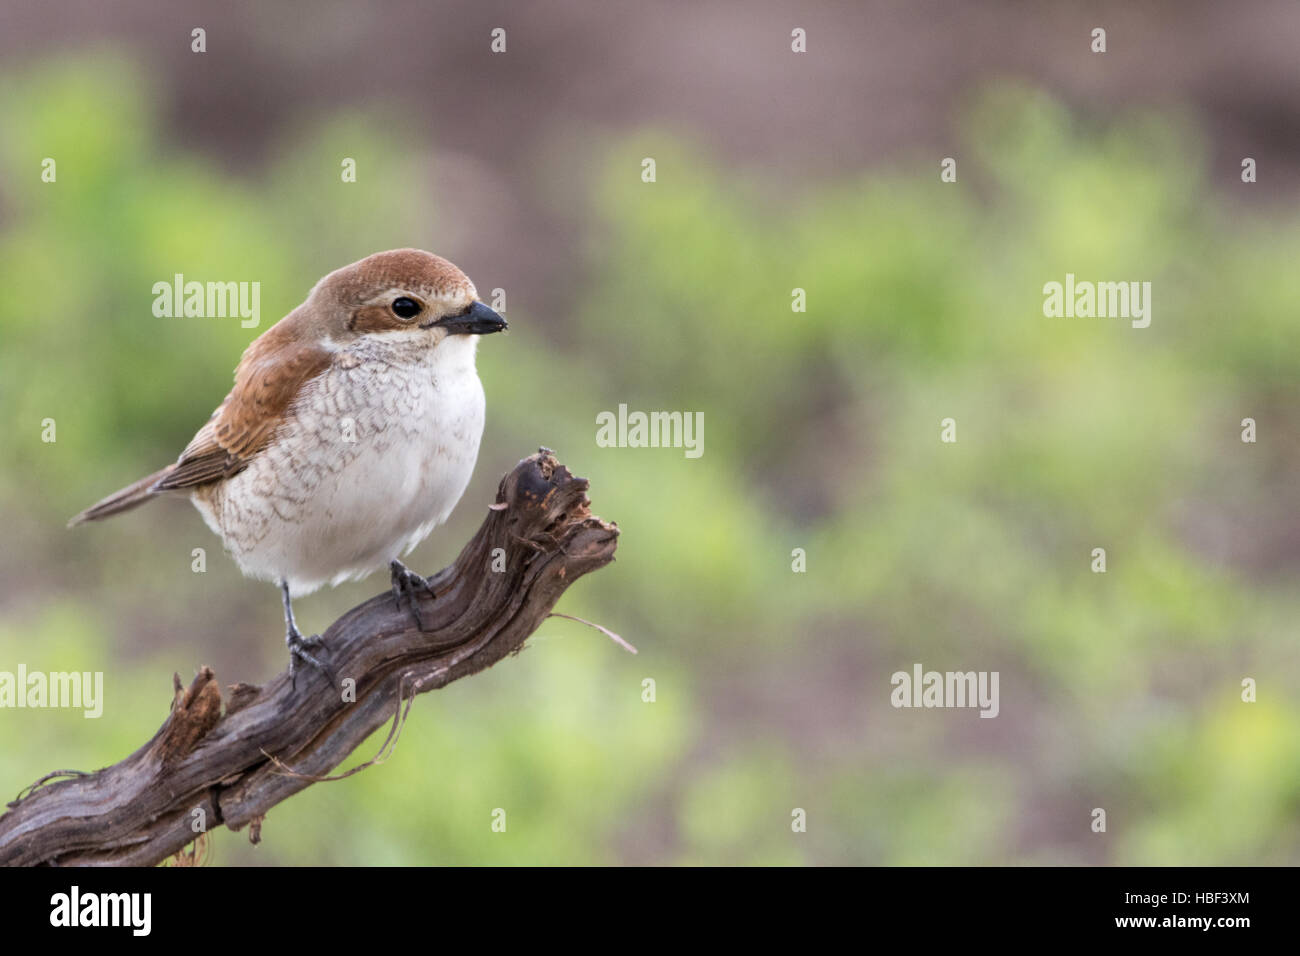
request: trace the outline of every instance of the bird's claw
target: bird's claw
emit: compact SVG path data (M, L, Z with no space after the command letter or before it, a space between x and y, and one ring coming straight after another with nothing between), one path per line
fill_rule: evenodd
M300 660L324 673L333 686L338 686L337 676L331 667L309 651L323 646L325 641L318 635L304 637L295 627L286 633L286 645L290 651L289 672L292 687L296 690L297 662Z
M410 570L399 560L394 559L390 564L392 589L396 607L401 610L404 599L420 632L425 630L418 606L419 592L427 594L431 600L436 600L436 594L426 578Z

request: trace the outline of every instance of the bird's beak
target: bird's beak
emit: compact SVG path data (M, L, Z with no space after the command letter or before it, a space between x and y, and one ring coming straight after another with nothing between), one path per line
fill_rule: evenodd
M459 314L443 317L425 327L439 327L445 329L448 335L458 335L463 334L484 335L502 331L508 327L505 319L493 310L479 301L475 301L467 310Z

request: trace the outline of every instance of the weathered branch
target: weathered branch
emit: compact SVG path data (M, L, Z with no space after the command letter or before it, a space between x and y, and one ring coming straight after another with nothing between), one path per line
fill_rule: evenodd
M15 801L0 821L0 865L77 864L151 865L175 854L196 838L193 821L204 818L208 831L222 825L236 831L252 823L254 836L269 809L328 773L389 719L397 730L402 701L482 670L522 647L574 579L613 560L618 528L590 515L586 480L573 477L545 448L517 465L500 483L496 504L454 563L431 579L437 600L421 599L422 632L387 591L346 613L325 632L325 659L344 685L354 680L354 701L313 668L300 669L296 691L291 688L286 670L265 686L234 685L225 703L213 672L204 667L186 690L177 679L171 713L152 739L124 761L96 772L50 783ZM496 548L504 549L504 571L492 572Z

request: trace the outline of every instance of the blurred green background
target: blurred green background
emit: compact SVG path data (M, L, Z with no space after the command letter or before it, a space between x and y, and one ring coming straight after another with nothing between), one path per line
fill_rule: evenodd
M0 74L0 669L105 671L104 717L86 721L78 711L0 710L0 784L6 799L51 769L112 764L149 738L168 712L171 674L211 664L222 683L265 681L285 664L275 589L242 579L188 503L167 500L101 525L65 530L68 516L174 457L227 391L239 352L329 270L384 248L419 245L460 263L484 294L504 287L511 330L479 349L489 419L474 481L454 517L407 561L427 573L449 562L479 523L500 475L542 443L592 484L593 511L622 528L617 562L574 585L557 608L610 626L641 648L636 658L572 621L548 620L520 656L419 700L391 760L345 781L314 786L271 812L259 848L227 830L214 834L210 864L1300 864L1299 470L1300 223L1292 195L1242 183L1195 106L1136 103L1088 114L1031 77L982 76L950 104L946 145L818 163L797 152L766 164L671 119L558 124L504 172L474 165L447 124L414 122L399 98L312 106L226 151L185 137L162 67L123 44L24 60ZM889 676L918 662L930 669L1000 671L1001 715L892 709ZM1152 323L1043 317L1042 285L1066 274L1154 283ZM189 279L261 282L262 321L154 318L152 284L179 271ZM704 412L705 451L597 448L595 415L619 406ZM387 584L381 576L298 601L299 623L315 632ZM557 231L513 231L507 209L520 197ZM941 157L957 157L958 183L939 182ZM343 156L358 159L358 183L339 183ZM1240 701L1244 677L1259 681L1258 703ZM1107 809L1107 833L1090 832L1092 808ZM57 158L57 184L39 180L45 156ZM1108 573L1090 572L1094 547L1107 549ZM1240 441L1242 418L1257 420L1258 443ZM939 442L945 417L957 420L957 443ZM807 313L790 311L793 288L807 290ZM807 833L791 832L794 807L808 811ZM807 573L791 572L792 549L806 549ZM657 182L640 180L645 156L657 160ZM508 811L507 833L489 828L496 807ZM190 570L196 547L209 553L205 574ZM548 272L547 242L569 256ZM56 420L57 442L41 442L43 420ZM657 701L642 702L643 679L656 680ZM490 91L467 109L491 112ZM356 752L371 757L386 730Z

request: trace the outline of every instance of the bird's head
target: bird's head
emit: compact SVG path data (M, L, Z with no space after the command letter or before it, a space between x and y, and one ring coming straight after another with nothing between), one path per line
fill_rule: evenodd
M431 348L449 337L486 335L507 329L506 320L479 300L474 285L464 273L450 261L428 252L407 248L377 253L330 273L318 282L304 305L325 327L320 331L339 342L365 335L389 336L426 341Z

